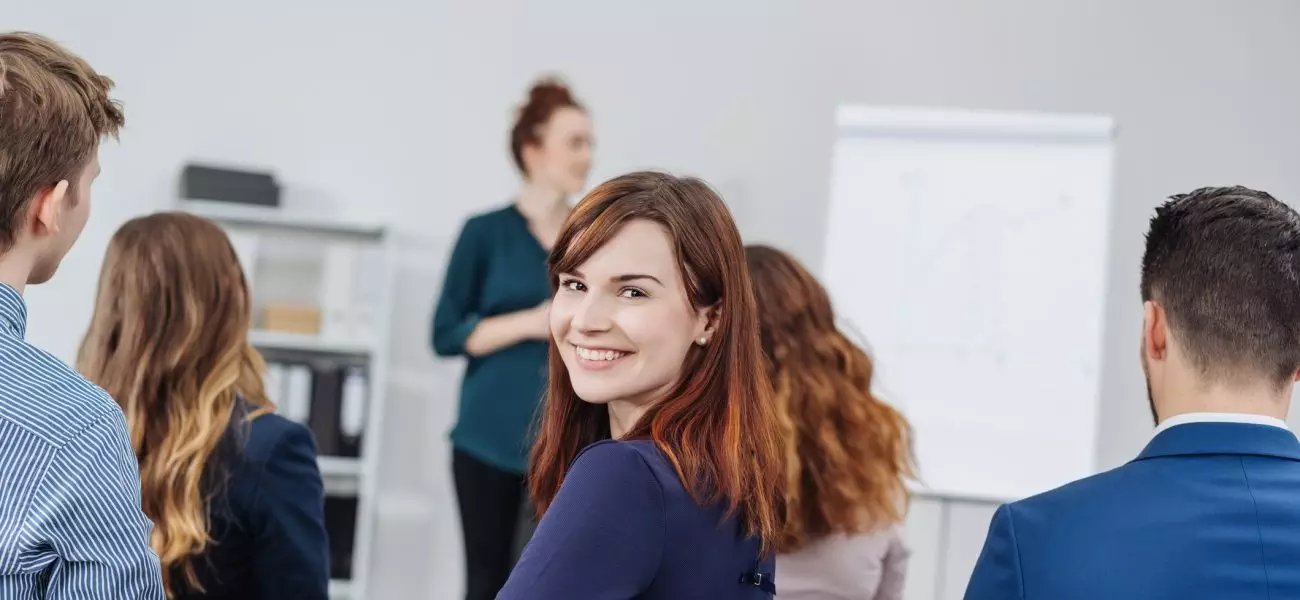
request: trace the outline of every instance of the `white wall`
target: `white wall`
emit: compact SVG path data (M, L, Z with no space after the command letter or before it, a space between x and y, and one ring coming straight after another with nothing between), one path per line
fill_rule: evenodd
M170 205L179 166L190 158L273 166L290 189L290 204L334 207L340 214L390 219L402 232L405 250L394 336L394 375L385 448L391 458L381 483L387 496L377 576L381 598L454 598L460 585L459 544L444 435L453 416L457 364L432 361L426 346L427 323L450 241L464 216L505 201L516 183L504 145L512 109L531 78L543 70L561 70L591 108L598 128L597 179L645 165L703 174L724 190L750 239L781 244L816 266L820 261L835 103L842 101L1103 113L1117 117L1120 134L1103 394L1101 465L1114 466L1139 450L1150 430L1136 354L1138 262L1147 213L1163 196L1202 185L1241 183L1268 189L1285 199L1300 200L1300 5L1291 0L1098 0L985 0L766 2L732 0L631 3L570 0L544 2L332 2L232 0L203 4L142 0L117 2L0 0L5 27L39 30L67 43L117 80L129 121L120 145L106 146L92 224L54 282L31 290L31 339L70 359L88 318L99 259L111 230L130 216ZM978 543L987 513L957 523L965 548ZM959 598L961 586L947 583L943 596Z

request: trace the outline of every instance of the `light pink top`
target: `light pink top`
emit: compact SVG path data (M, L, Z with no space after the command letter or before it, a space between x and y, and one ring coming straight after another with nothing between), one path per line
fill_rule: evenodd
M901 525L870 533L850 535L834 534L818 540L791 554L779 554L776 559L776 575L777 598L781 600L902 600L905 574L910 551L903 540Z

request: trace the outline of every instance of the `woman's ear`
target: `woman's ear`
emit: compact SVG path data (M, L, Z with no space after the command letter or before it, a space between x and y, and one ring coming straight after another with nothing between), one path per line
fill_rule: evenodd
M712 338L716 330L720 314L719 306L717 304L703 308L697 310L697 323L694 342L701 346L707 345Z
M531 174L537 171L542 159L542 148L540 142L536 144L528 143L523 144L521 151L521 158L524 168L526 174Z

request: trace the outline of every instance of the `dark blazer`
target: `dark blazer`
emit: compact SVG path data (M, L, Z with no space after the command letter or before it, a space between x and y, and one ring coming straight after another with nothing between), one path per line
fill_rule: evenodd
M212 471L209 484L219 490L210 507L212 545L194 563L205 593L190 592L179 594L179 599L282 600L324 600L328 598L329 562L327 536L324 521L324 492L313 438L307 427L274 414L265 414L249 422L239 410L218 453L221 467ZM184 582L178 573L173 575L173 582Z
M1138 458L1124 466L1035 497L1001 507L994 516L988 538L966 592L966 600L1093 600L1162 599L1195 600L1300 598L1300 442L1289 430L1267 425L1215 422L1178 424L1156 435Z
M652 441L606 441L591 444L576 458L561 487L497 600L625 599L652 600L771 600L775 569L772 556L761 556L759 540L745 536L736 517L726 517L724 505L702 507L687 493L673 465Z

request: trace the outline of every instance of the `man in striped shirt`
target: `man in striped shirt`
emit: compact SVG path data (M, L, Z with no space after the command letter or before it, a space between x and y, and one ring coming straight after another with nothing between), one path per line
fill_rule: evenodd
M152 525L142 511L138 467L121 410L105 392L83 379L64 363L24 341L28 311L22 296L25 286L48 280L79 235L88 217L91 182L99 172L98 145L103 136L114 135L124 122L120 108L107 96L112 83L75 55L35 34L0 34L0 600L59 599L163 600L159 561L149 544Z

